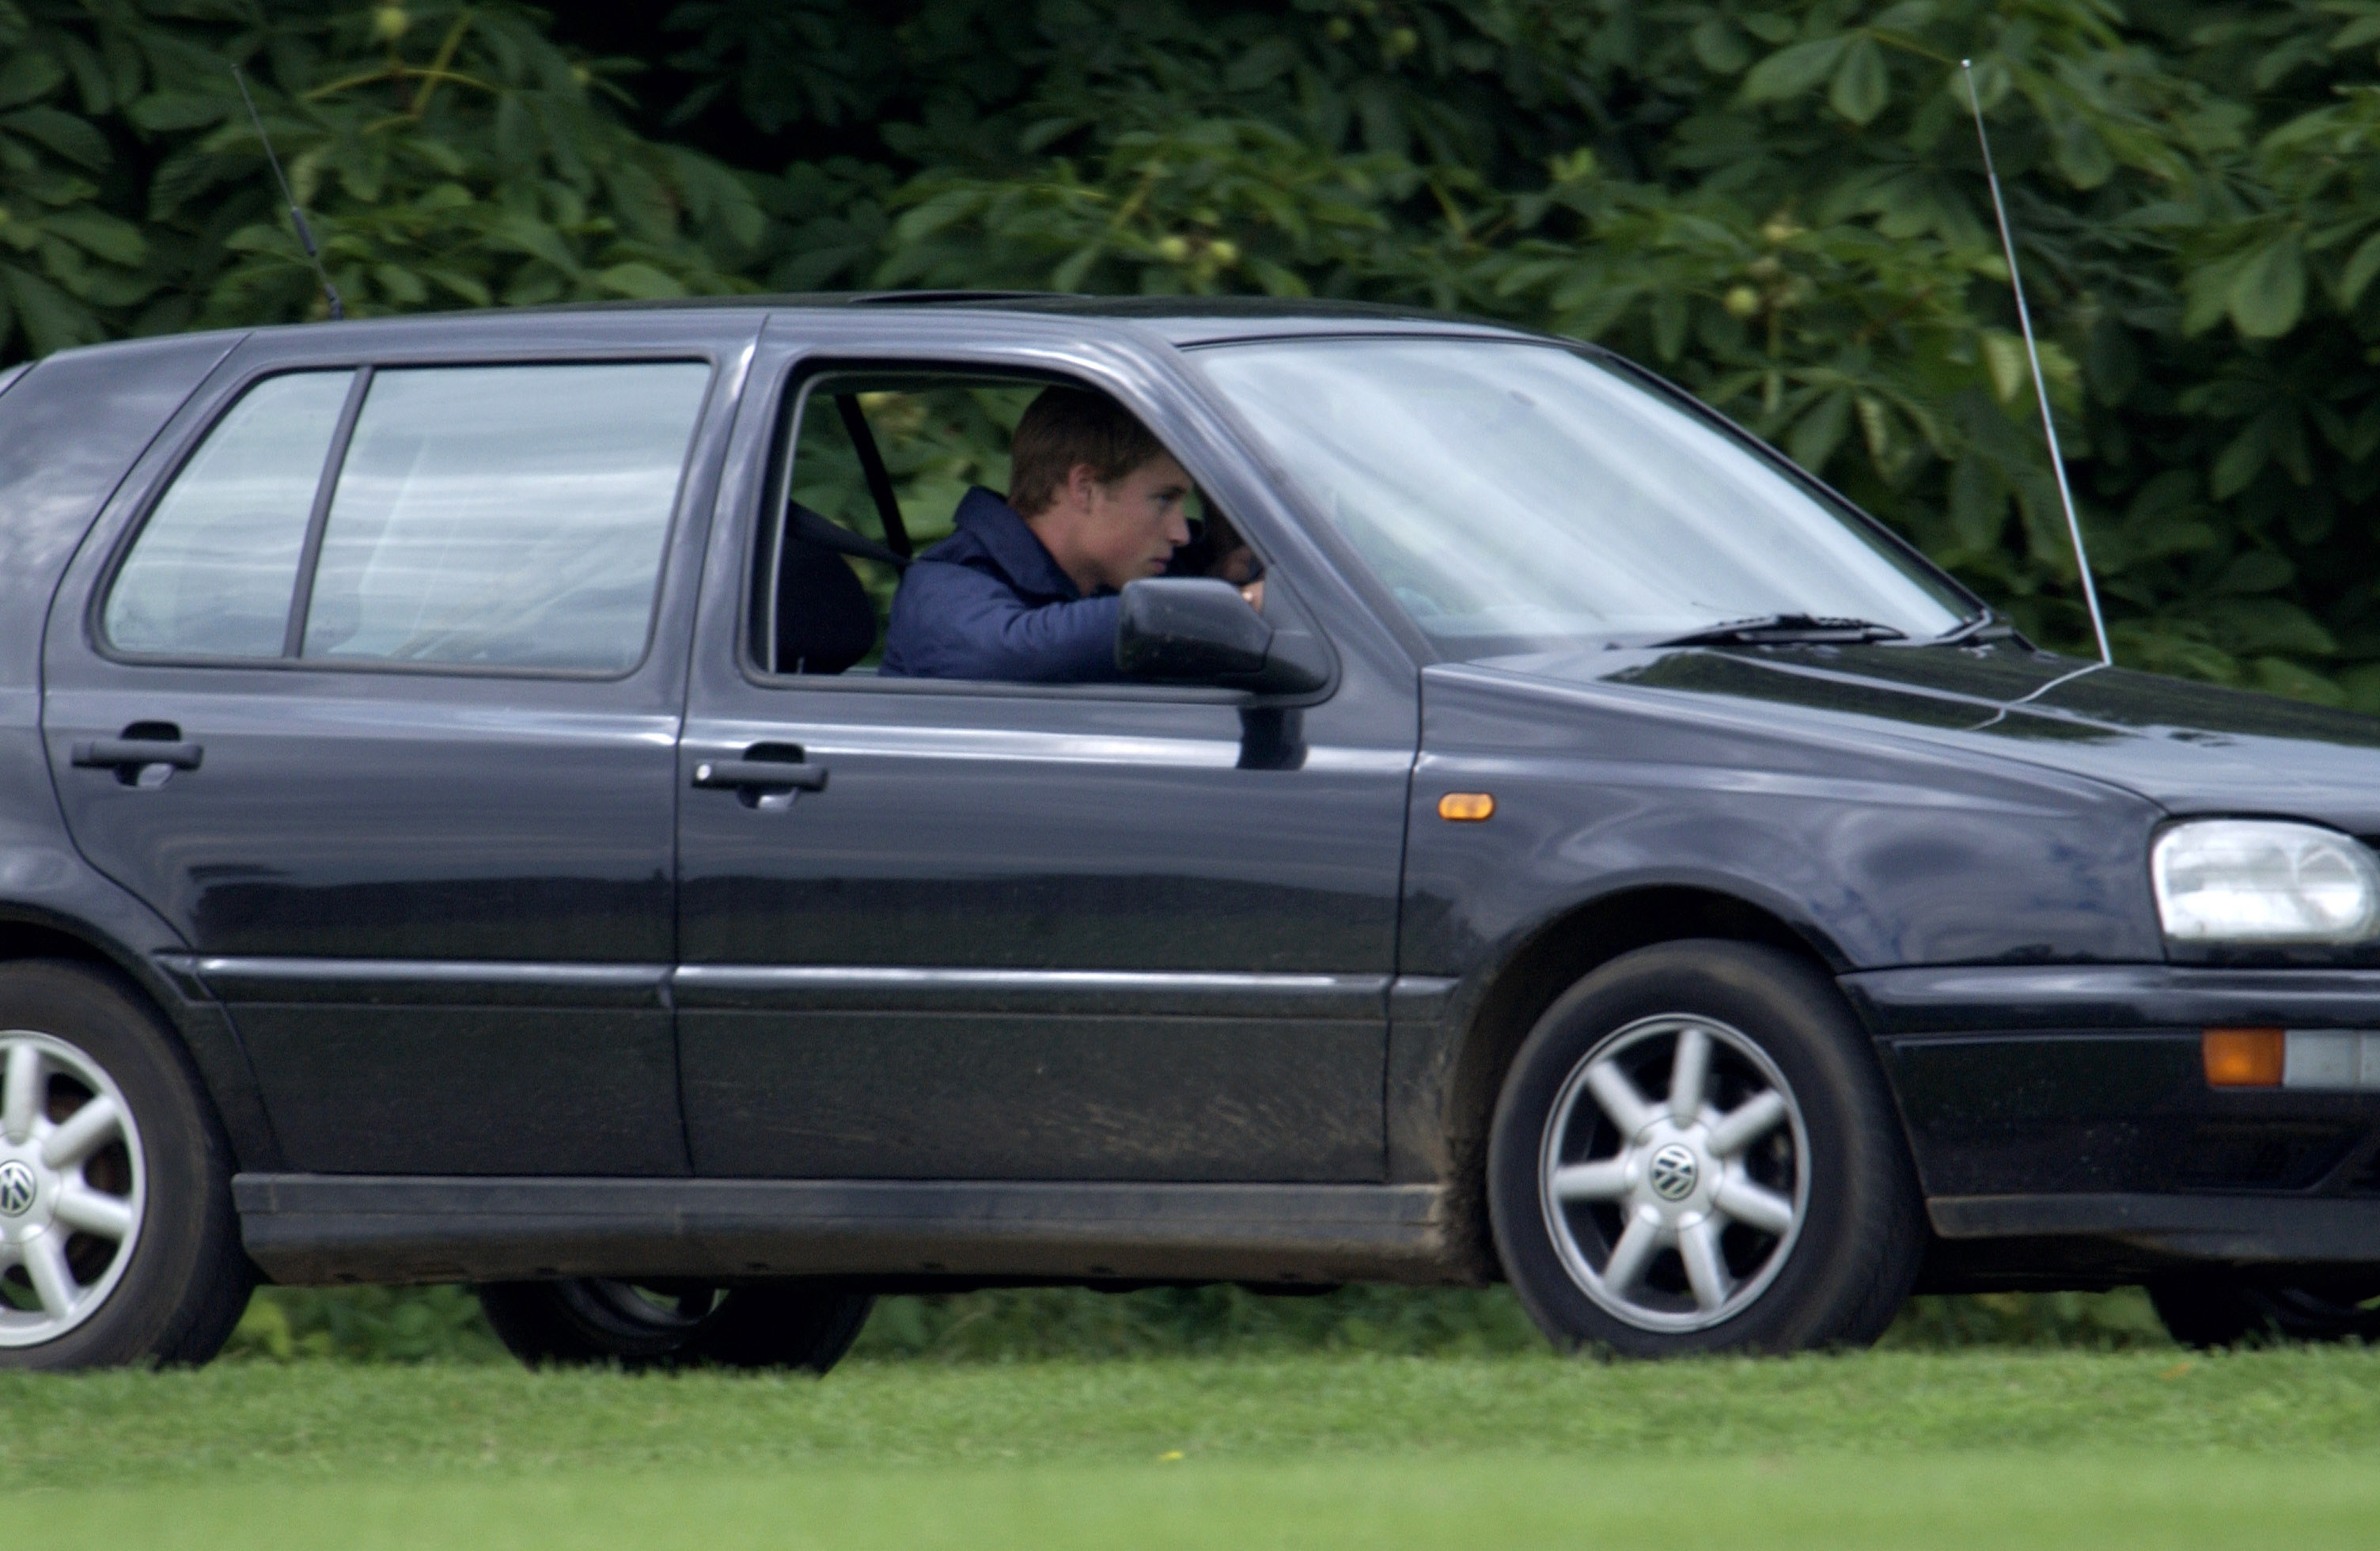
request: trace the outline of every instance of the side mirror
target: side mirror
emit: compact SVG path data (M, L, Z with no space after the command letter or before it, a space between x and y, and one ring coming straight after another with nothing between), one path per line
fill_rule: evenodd
M1183 577L1137 580L1123 589L1114 658L1120 671L1131 679L1224 685L1268 695L1304 694L1328 683L1329 664L1318 644L1303 633L1276 632L1228 581Z

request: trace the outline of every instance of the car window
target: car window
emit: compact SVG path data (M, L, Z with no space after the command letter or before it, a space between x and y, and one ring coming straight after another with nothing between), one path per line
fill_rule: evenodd
M704 364L671 362L392 370L376 373L368 390L331 502L301 646L304 657L622 672L643 656L665 539L710 369Z
M155 508L115 580L103 612L103 635L118 650L198 656L276 657L282 654L308 522L353 371L338 370L273 376L250 388L220 420L182 468Z

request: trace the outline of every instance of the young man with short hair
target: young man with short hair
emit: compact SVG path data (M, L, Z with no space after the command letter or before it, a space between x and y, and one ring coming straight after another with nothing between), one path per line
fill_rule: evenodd
M978 486L957 507L954 536L929 549L908 569L893 602L880 674L1058 684L1115 681L1114 645L1122 589L1128 582L1162 574L1190 536L1184 507L1193 486L1188 475L1134 417L1100 394L1056 386L1038 394L1023 416L1013 439L1011 491L1007 500ZM1241 589L1252 605L1261 607L1260 580Z

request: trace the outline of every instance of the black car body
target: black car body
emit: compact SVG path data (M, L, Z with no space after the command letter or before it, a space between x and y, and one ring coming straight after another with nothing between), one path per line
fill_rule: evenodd
M67 351L0 390L0 954L98 967L162 1019L220 1129L244 1253L275 1280L950 1287L1001 1282L1481 1282L1500 1268L1487 1195L1495 1109L1524 1042L1572 983L1631 953L1673 943L1741 943L1800 963L1839 990L1899 1121L1891 1155L1922 1196L1923 1287L2098 1286L2203 1273L2300 1283L2380 1266L2380 1080L2211 1086L2205 1030L2380 1030L2380 943L2193 947L2161 930L2151 846L2178 819L2268 817L2380 837L2380 723L2041 652L2002 629L1953 642L1642 644L1446 661L1197 364L1221 341L1385 336L1543 341L1441 316L1317 307L925 297L507 312L192 335ZM621 361L696 363L703 373L643 648L614 669L191 658L110 646L98 612L140 523L230 404L276 374ZM1278 593L1265 618L1319 670L1320 687L958 685L757 673L748 660L754 548L787 399L812 374L931 368L1067 381L1112 395L1159 435L1264 556ZM805 789L719 783L717 769L800 760ZM1440 818L1447 793L1492 794L1486 823Z

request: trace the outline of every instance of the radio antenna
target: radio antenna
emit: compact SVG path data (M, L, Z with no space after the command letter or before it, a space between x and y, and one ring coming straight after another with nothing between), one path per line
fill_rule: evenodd
M1970 59L1961 60L2009 272L2023 342L2027 353L2051 463L2078 566L2080 579L2102 663L2112 665L2112 652L2078 516L2066 473L2022 285L2010 225L1992 157Z
M285 200L288 214L304 252L314 271L327 302L329 318L334 321L344 318L343 301L328 275L314 238L270 140L239 65L234 63L229 67Z

